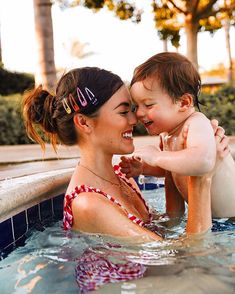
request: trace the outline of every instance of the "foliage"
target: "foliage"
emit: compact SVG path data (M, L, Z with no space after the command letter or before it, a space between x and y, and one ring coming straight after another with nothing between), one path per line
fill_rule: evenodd
M155 26L158 31L158 34L161 40L170 40L173 46L177 48L180 46L180 33L181 26L178 21L177 18L177 14L168 7L166 3L163 3L161 7L155 2L157 1L153 1L153 4L152 4L154 16Z
M3 95L8 95L18 93L22 93L27 89L33 88L34 86L34 79L33 75L28 74L24 73L11 72L0 67L0 94Z
M115 16L116 16L121 20L125 20L129 19L134 22L137 23L141 21L141 19L142 11L136 7L134 3L129 3L128 1L116 0L56 0L59 4L62 9L64 9L68 7L83 6L96 12L105 7L109 10L114 12Z
M133 136L141 136L146 135L148 134L146 129L142 123L137 123L137 124L134 128L133 134L135 135Z
M210 119L216 118L219 122L219 123L225 130L227 135L235 135L235 106L234 108L235 102L235 87L229 86L225 86L219 90L214 94L202 94L200 98L201 103L205 105L201 107L202 112Z
M153 0L153 9L155 24L156 27L160 32L163 31L167 32L168 37L165 32L165 38L169 39L174 40L177 30L178 32L187 25L186 24L190 19L192 23L198 23L198 32L203 31L208 31L212 34L223 26L223 21L229 18L231 26L235 24L235 0L227 1L206 1L202 0L196 1L174 0L166 1L168 0Z
M17 94L18 95L14 95L5 97L0 95L0 114L1 112L0 121L0 145L8 145L25 144L32 143L26 134L25 129L21 115L21 108L20 103L21 99L21 95Z

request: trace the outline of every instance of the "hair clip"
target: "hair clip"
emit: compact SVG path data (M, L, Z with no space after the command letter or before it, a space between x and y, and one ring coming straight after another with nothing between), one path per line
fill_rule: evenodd
M89 88L85 87L85 91L88 97L92 103L92 104L96 104L98 101L94 94Z
M78 98L80 102L83 107L87 106L88 103L85 97L79 87L77 87L77 92Z
M66 98L63 98L62 101L63 106L66 112L69 114L72 112L71 108L69 106Z
M79 110L80 110L80 109L77 103L76 102L76 101L72 95L71 93L70 93L68 98L70 103L70 104L75 112Z

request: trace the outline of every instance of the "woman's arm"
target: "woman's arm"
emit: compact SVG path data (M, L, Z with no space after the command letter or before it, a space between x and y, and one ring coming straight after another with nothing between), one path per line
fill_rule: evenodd
M217 167L220 163L230 152L228 144L229 140L224 134L224 129L212 124L214 131L215 135L216 149L216 163L212 171L201 177L189 177L188 204L188 218L186 230L188 234L203 233L209 230L211 226L211 190L212 178L215 172Z
M211 194L210 196L212 178L210 176L206 177L189 177L188 182L189 180L188 187L188 217L186 229L187 234L204 233L208 231L211 227L212 223L211 208Z

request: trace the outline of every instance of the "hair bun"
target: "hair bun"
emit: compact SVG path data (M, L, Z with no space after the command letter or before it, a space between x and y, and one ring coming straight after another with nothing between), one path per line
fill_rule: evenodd
M55 127L53 121L54 121L53 117L53 113L54 113L56 97L52 95L47 91L42 89L40 85L34 92L31 97L31 101L30 106L30 112L31 120L36 124L40 124L45 130L45 131L53 133L55 132Z

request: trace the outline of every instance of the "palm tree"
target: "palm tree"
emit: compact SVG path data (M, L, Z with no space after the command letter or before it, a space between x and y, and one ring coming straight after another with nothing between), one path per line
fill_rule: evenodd
M232 57L231 53L230 38L230 23L229 19L225 19L223 24L225 32L226 47L227 53L228 62L227 71L227 79L228 83L231 83L233 80L233 70Z
M2 65L2 51L1 38L1 23L0 25L0 68Z
M49 90L53 90L55 86L56 82L56 71L54 59L54 50L53 31L51 9L52 4L50 0L34 0L34 6L35 28L36 40L38 56L38 62L37 69L35 73L35 84L37 85L42 84L44 88Z

